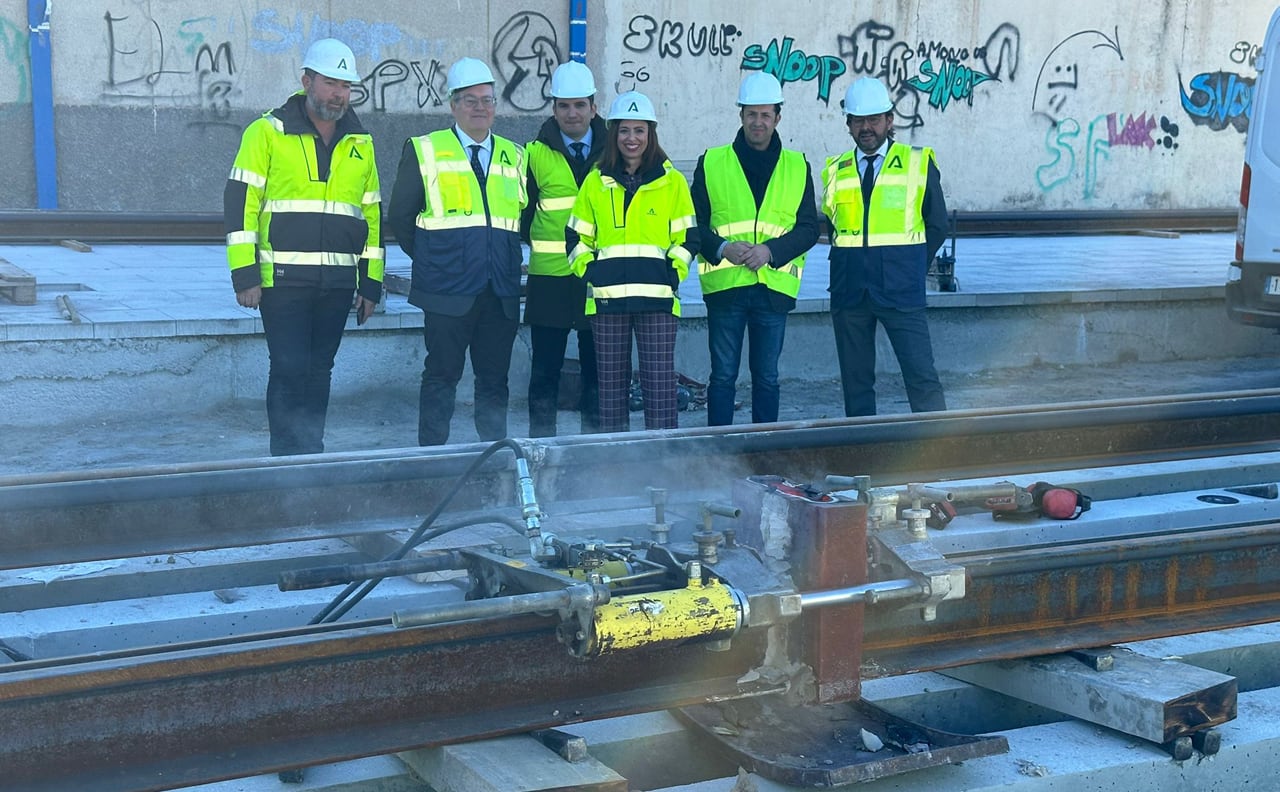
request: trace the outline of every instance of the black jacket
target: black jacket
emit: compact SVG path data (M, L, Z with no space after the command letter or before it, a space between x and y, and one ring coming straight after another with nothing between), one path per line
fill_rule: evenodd
M806 162L806 181L803 195L797 208L795 226L788 232L765 243L772 253L772 267L779 268L810 249L817 242L820 226L811 171ZM746 141L741 127L732 143L759 209L782 150L780 139L776 132L765 151L756 151ZM711 229L711 208L705 180L704 155L698 161L692 187L692 196L704 258L713 263L720 262L719 249L726 240ZM772 309L785 313L795 308L795 299L758 284L703 295L704 303L713 308L728 304L741 297L740 293L748 289L763 289L768 295Z

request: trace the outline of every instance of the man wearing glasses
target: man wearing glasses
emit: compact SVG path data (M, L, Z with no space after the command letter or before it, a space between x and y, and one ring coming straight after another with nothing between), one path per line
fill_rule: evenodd
M474 425L482 442L507 437L508 371L518 322L522 257L519 235L520 214L526 203L526 168L523 148L490 132L495 115L494 77L484 61L463 57L449 69L446 82L454 126L407 140L404 147L386 219L401 247L413 260L409 303L424 310L425 361L420 390L418 444L441 445L448 441L458 385L469 349L474 376Z

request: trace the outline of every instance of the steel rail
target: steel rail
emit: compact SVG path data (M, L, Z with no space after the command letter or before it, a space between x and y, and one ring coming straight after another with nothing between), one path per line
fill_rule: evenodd
M59 792L70 789L121 792L167 789L283 769L742 696L737 679L763 656L759 637L740 638L728 652L709 652L699 645L613 655L588 662L574 660L554 638L554 620L533 616L401 630L378 626L234 642L225 646L178 647L25 671L22 665L0 669L0 719L14 727L0 730L0 760L6 792ZM761 684L754 693L778 692L778 687Z
M0 212L0 244L45 244L73 240L90 243L221 244L226 240L221 212L113 212L10 210ZM1234 209L1193 209L1189 210L1027 211L977 211L956 213L956 233L960 236L997 235L1003 236L1126 233L1154 230L1169 231L1228 231L1236 229L1237 213Z
M940 606L938 622L926 623L909 610L868 620L864 638L864 679L948 667L983 660L997 660L1276 621L1280 613L1280 523L1100 540L984 554L950 555L948 559L966 566L966 597Z
M554 620L535 615L398 630L379 622L268 635L0 667L0 722L22 726L0 731L0 767L5 768L5 789L26 792L89 788L106 792L160 790L303 765L473 739L673 706L775 692L776 688L744 689L735 681L762 659L762 636L751 630L737 636L727 652L709 652L696 645L612 655L584 662L571 659L554 638ZM863 675L869 677L1271 621L1280 616L1280 525L1271 524L966 555L971 588L966 599L942 604L936 622L921 622L912 610L893 605L867 606Z
M826 474L871 474L875 485L1074 468L1129 460L1220 455L1229 451L1274 450L1280 439L1280 391L1259 391L945 413L525 440L542 503L634 496L648 486L668 488L672 492L723 493L733 479L748 475L784 473L794 480L821 480ZM314 456L293 464L261 460L0 479L0 569L385 532L410 527L444 497L483 445ZM514 476L507 461L497 456L451 505L460 510L515 504Z

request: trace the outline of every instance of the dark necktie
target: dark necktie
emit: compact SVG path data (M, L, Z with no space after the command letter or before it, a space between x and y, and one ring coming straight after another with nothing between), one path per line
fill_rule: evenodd
M875 162L878 157L877 153L865 156L865 167L861 176L861 188L864 205L869 203L871 194L875 180Z
M580 166L585 164L585 144L579 141L577 142L573 142L570 146L573 151L573 156L576 164Z
M481 144L472 144L468 146L471 150L470 164L479 182L483 184L487 178L482 164L479 155L482 148Z

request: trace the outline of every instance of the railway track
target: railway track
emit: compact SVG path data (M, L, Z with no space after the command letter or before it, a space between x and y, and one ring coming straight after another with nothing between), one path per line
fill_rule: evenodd
M0 735L0 764L12 789L158 790L261 772L744 695L739 678L761 649L759 634L743 633L722 653L684 645L571 662L558 640L553 616L522 615L396 630L386 618L258 631L160 646L138 645L85 655L41 656L0 668L0 718L25 726ZM1187 463L1233 455L1230 464L1197 466L1193 489L1253 484L1280 468L1270 454L1280 437L1280 392L1269 391L905 417L550 440L525 445L550 526L580 524L597 533L636 531L648 518L647 487L667 490L671 517L696 520L696 506L747 475L781 473L796 481L820 480L825 473L870 474L875 486L1060 471L1107 465ZM866 606L863 678L1275 620L1280 594L1280 520L1250 519L1239 525L1199 524L1125 534L962 546L942 531L937 538L950 560L965 565L970 589L965 598L939 606L937 620L926 623L897 608ZM320 456L300 464L253 462L0 479L0 567L18 571L54 565L342 537L368 542L411 526L447 495L459 511L512 507L509 465L493 460L460 492L454 479L474 462L480 446ZM1102 502L1138 488L1146 496L1188 487L1186 476L1109 476L1095 479L1089 491ZM260 585L275 573L258 569L256 578L197 579L191 589ZM47 592L65 607L77 604L76 586L70 583ZM85 583L84 605L99 595Z
M134 213L17 210L0 211L0 244L56 244L67 239L87 243L180 244L222 244L224 240L223 219L221 213L173 212ZM1235 230L1237 222L1236 210L1211 210L1047 211L990 211L960 212L956 214L956 235L964 237L990 235L1002 236L1130 233L1148 231L1194 232Z

